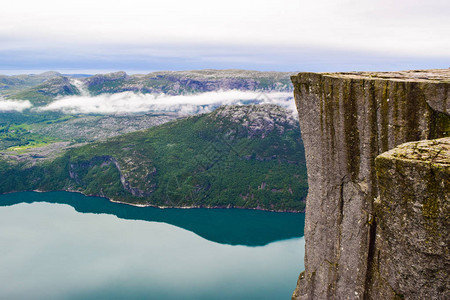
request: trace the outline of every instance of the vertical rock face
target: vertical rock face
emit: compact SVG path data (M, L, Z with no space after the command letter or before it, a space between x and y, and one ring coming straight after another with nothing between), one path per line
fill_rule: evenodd
M443 137L450 135L450 106L449 95L450 70L431 70L390 73L302 73L292 77L294 91L305 148L308 172L309 189L307 201L305 233L306 245L305 272L300 275L299 282L293 298L308 299L323 299L327 298L348 299L371 298L372 272L377 234L374 212L374 200L379 196L379 186L375 169L375 159L379 154L405 142Z
M376 168L380 193L380 197L374 202L374 210L377 226L373 265L371 270L370 295L376 299L402 298L417 299L450 299L450 280L448 274L450 267L449 247L450 243L450 238L448 233L450 208L450 138L439 139L407 143L382 154L376 158Z

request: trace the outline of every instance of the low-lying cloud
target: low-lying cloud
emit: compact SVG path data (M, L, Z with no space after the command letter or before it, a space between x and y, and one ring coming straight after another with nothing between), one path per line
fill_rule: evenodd
M32 104L27 100L24 101L20 100L5 100L7 99L0 98L0 112L10 112L14 111L21 112L24 110L32 107Z
M144 94L130 92L126 92L111 94L104 94L96 96L68 96L54 101L46 106L38 109L48 111L59 111L70 114L109 114L132 113L159 112L176 112L188 114L209 112L221 105L259 103L268 103L277 104L295 111L295 106L291 92L267 92L267 93L247 91L232 90L228 91L209 92L191 95L179 95L175 96Z

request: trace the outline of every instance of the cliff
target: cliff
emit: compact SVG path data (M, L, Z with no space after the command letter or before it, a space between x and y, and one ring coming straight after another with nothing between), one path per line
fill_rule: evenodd
M374 268L382 269L389 261L375 261L375 254L382 243L379 237L385 216L374 209L374 203L383 189L381 183L389 186L391 181L376 178L375 159L378 155L406 142L444 137L450 134L450 103L448 99L450 76L450 70L429 70L423 71L388 72L378 73L363 72L356 73L302 73L292 77L294 92L306 154L309 188L306 213L305 236L306 241L305 272L300 275L298 285L292 298L305 299L370 299L379 296ZM403 230L397 233L408 239L418 232ZM428 178L417 178L417 182ZM420 277L425 273L413 274ZM390 283L399 281L392 279ZM398 296L405 295L399 292Z

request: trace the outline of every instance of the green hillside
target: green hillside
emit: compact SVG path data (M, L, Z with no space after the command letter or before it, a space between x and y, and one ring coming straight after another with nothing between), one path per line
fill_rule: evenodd
M0 95L4 95L9 96L7 95L13 94L17 92L40 84L48 80L53 78L63 76L57 72L50 71L45 73L37 74L29 74L6 76L8 75L0 75Z
M136 204L172 207L234 207L300 211L304 209L304 201L307 191L307 183L304 153L298 123L287 110L274 105L224 106L211 113L182 119L145 130L123 135L69 150L62 156L51 162L31 166L18 162L14 168L10 163L0 161L0 193L33 189L48 190L69 190L78 191L91 195L102 195L117 201Z
M33 104L37 106L45 105L51 103L57 96L79 95L79 90L71 83L69 78L63 76L59 76L50 79L36 86L31 87L20 91L14 94L13 98L16 99L29 100Z

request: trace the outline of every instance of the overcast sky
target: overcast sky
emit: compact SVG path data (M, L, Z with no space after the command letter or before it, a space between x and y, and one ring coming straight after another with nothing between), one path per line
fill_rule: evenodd
M0 12L0 73L18 73L22 71L55 70L66 72L89 73L123 70L133 73L157 70L177 70L211 68L233 68L288 71L388 70L419 68L450 68L450 0L428 0L232 0L222 1L206 0L129 0L125 1L85 0L39 0L14 0L3 3Z

